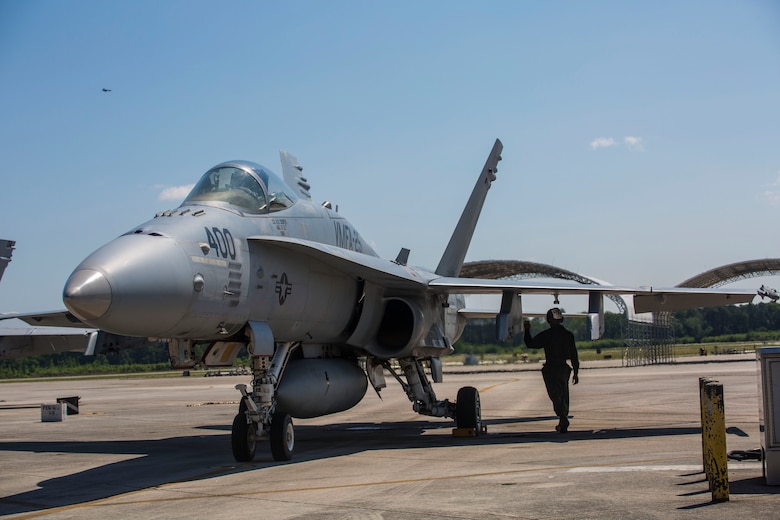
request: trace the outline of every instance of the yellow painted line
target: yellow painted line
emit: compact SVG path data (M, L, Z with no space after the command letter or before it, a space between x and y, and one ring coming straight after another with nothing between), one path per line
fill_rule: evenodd
M521 380L519 378L515 378L508 381L506 381L485 387L479 390L480 393L484 393L489 391L497 387L516 382Z

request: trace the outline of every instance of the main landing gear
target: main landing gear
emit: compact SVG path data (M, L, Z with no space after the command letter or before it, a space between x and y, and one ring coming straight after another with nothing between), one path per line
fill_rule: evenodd
M367 372L372 383L377 391L384 386L384 381L379 380L377 371L371 368L379 365L388 370L399 383L412 403L414 411L423 415L454 418L457 430L468 431L470 435L479 435L485 431L481 418L481 406L478 390L473 387L463 387L458 391L456 403L452 403L448 400L437 400L432 384L425 373L421 359L413 358L398 359L406 381L399 376L387 360L382 362L368 358L367 363ZM431 359L431 372L435 381L441 381L441 365L439 359Z

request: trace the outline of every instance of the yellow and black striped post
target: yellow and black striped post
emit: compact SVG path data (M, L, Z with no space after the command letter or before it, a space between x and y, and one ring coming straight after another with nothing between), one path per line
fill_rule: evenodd
M724 398L723 385L714 381L708 381L703 386L703 417L702 430L705 466L713 502L723 502L729 500L728 462L727 455Z
M699 380L700 414L702 433L702 459L703 471L707 477L709 483L709 477L710 473L709 469L705 439L707 437L705 430L708 424L705 418L705 385L713 381L711 377L700 377Z

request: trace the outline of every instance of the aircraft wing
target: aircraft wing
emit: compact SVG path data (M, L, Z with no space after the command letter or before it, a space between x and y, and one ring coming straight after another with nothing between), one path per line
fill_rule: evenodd
M0 328L0 359L16 359L31 356L50 354L64 352L79 352L90 354L94 351L98 333L95 329L84 329L49 327L33 327L29 328Z
M248 238L249 242L263 245L282 248L291 251L313 257L320 262L342 272L357 276L388 289L399 292L421 292L425 290L432 275L420 270L376 257L330 245L297 238L273 236L256 236Z
M442 277L431 280L428 285L443 291L465 294L500 294L506 291L513 291L518 294L572 294L587 295L591 293L614 294L633 297L634 310L638 313L653 312L668 312L692 308L729 305L751 302L756 294L753 290L697 288L657 288L651 287L641 288L591 284L592 285L557 282L538 282Z
M15 318L35 326L31 327L0 327L0 359L13 359L64 352L79 352L89 356L100 353L115 352L126 349L143 347L161 343L144 337L134 337L117 335L93 328L85 328L84 324L70 322L66 316L67 311L54 311L56 312L26 315L6 314L0 315L0 320ZM69 324L66 326L51 325L60 322Z
M266 236L249 237L250 242L277 247L314 257L319 261L340 271L358 276L391 290L398 291L420 292L427 288L444 292L467 294L500 294L513 290L516 294L587 295L591 293L612 294L633 297L634 309L636 313L672 311L692 308L729 305L751 302L756 295L755 290L696 288L660 288L650 287L642 288L608 285L590 285L560 282L540 282L448 277L437 277L427 272L372 256L321 243L290 237Z
M49 311L37 313L28 313L24 314L18 313L8 313L0 314L0 320L14 319L18 319L32 326L49 327L71 327L82 328L87 326L78 318L67 310L60 310L56 311Z

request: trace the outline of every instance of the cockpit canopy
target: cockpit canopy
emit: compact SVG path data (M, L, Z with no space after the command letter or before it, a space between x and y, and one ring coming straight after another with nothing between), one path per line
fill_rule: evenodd
M261 165L246 161L232 161L217 165L207 172L203 176L186 198L182 205L190 203L219 203L237 207L244 212L257 214L277 211L285 209L293 205L298 199L291 188L286 185L276 174Z

